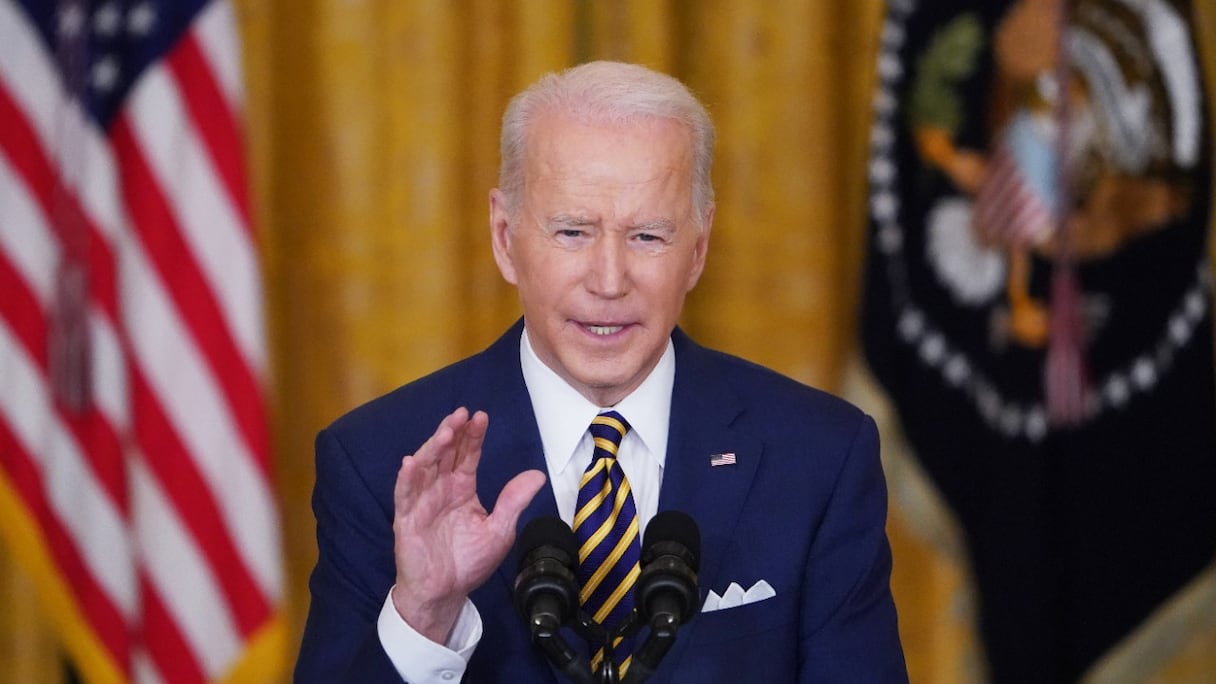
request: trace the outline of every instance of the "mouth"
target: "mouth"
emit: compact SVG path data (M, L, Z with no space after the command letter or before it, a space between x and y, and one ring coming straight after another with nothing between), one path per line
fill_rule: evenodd
M583 324L583 328L595 336L607 337L616 334L622 330L627 326L619 324L606 325L596 324Z

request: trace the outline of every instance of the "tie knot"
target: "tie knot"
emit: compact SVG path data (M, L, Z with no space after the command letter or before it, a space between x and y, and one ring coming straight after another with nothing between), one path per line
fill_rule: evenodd
M614 447L613 452L619 446L624 436L630 429L628 422L616 411L605 411L594 418L589 429L593 437L597 442L601 440L608 440Z

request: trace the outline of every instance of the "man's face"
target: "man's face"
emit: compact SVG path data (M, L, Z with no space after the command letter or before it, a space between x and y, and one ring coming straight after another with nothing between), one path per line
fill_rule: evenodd
M495 258L505 279L518 287L530 340L540 359L593 403L611 406L635 389L656 365L678 320L686 294L697 282L705 262L712 213L709 209L699 230L692 201L692 157L690 133L677 122L655 119L615 126L584 124L551 114L532 124L524 166L525 182L519 205L510 213L500 190L491 192L491 228Z

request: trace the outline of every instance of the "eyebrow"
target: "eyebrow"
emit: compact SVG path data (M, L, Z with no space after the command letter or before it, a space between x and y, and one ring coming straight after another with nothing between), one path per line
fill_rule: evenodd
M598 225L598 220L585 216L569 214L557 214L547 220L545 224L552 228L580 227ZM661 218L634 224L629 226L629 230L648 232L673 232L677 226L673 220Z
M631 229L647 232L671 232L675 230L675 224L672 220L666 219L656 219L631 226Z
M594 225L598 222L586 216L582 216L567 214L558 214L548 219L546 223L552 227L578 227L590 225Z

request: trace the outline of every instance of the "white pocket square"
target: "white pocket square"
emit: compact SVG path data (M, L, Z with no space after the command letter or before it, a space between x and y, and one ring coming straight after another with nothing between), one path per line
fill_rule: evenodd
M737 607L767 599L776 595L774 590L766 580L759 580L750 588L745 591L738 583L732 582L723 594L719 595L713 590L709 590L701 612L709 612Z

